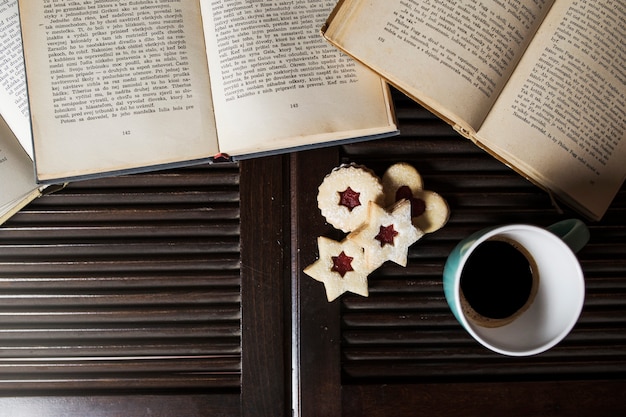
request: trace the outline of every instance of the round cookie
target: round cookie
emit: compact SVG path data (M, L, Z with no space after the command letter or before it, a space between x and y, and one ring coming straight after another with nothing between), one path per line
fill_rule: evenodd
M449 207L445 199L440 195L434 191L422 190L413 194L412 200L412 207L419 206L424 208L422 214L412 213L412 221L413 225L420 229L425 233L431 233L441 228L447 223L449 216Z
M411 212L412 222L414 226L420 229L425 233L431 233L441 228L448 221L449 215L449 207L445 199L436 192L425 190L423 180L418 171L412 165L402 162L390 166L385 173L382 180L385 197L385 204L389 206L400 200L405 199L411 201Z
M364 167L352 164L348 165L344 164L334 169L324 179L318 188L318 207L328 223L344 232L349 232L355 229L365 221L367 217L368 202L372 201L378 204L382 204L384 199L383 188L379 178L370 170Z
M413 194L414 193L423 189L423 181L421 176L417 170L411 165L404 162L400 162L392 165L387 169L382 178L383 189L385 194L385 206L388 207L394 205L400 198L396 197L397 192L402 186L407 186Z

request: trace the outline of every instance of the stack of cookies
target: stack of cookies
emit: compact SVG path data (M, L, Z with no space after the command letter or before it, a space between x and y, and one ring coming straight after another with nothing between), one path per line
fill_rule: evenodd
M315 279L324 283L328 301L332 301L347 291L368 297L368 275L388 260L406 267L409 247L424 235L440 229L448 220L450 210L445 200L436 192L424 190L421 176L414 167L406 163L397 163L388 168L381 181L369 168L349 163L336 168L326 176L318 189L318 207L328 223L347 234L341 242L322 236L318 237L319 259L304 269L305 273Z

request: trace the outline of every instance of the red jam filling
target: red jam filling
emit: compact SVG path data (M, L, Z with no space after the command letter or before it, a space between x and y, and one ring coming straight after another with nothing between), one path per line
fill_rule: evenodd
M394 238L399 234L395 230L393 224L387 226L381 226L378 235L374 238L380 242L380 246L383 247L387 244L394 246Z
M401 201L399 200L405 199L409 200L411 204L411 218L417 217L421 215L425 212L426 206L425 202L421 199L413 197L410 187L404 185L397 189L396 196L396 201Z
M338 256L331 257L333 262L333 266L331 267L331 271L336 272L340 274L343 279L346 273L353 270L351 263L353 258L346 255L343 250Z
M346 206L350 212L356 207L362 205L359 199L360 193L355 191L348 187L345 191L339 192L340 198L339 205Z

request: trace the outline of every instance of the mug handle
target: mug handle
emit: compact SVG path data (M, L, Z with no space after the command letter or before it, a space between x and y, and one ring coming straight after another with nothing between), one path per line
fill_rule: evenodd
M575 254L586 245L590 237L590 232L586 225L581 221L577 219L566 219L547 227L547 229L556 235L566 243Z

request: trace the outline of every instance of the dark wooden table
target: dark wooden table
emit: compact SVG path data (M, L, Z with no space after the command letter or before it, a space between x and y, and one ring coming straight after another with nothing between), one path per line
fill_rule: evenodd
M586 277L587 295L582 316L573 332L553 350L530 358L508 358L483 349L460 328L446 306L440 279L444 261L455 243L470 232L489 225L516 222L545 225L576 214L553 206L547 195L454 132L416 104L394 92L402 134L394 138L250 160L74 183L65 189L37 200L0 228L0 416L292 416L325 416L617 416L626 411L621 394L626 387L626 191L621 191L602 222L590 222L591 241L579 254ZM445 196L452 210L447 226L411 246L407 268L386 264L370 276L370 297L347 294L328 304L322 284L301 273L316 258L316 236L338 237L316 209L317 186L332 167L343 162L362 163L380 174L395 161L410 161L424 175L425 187Z

